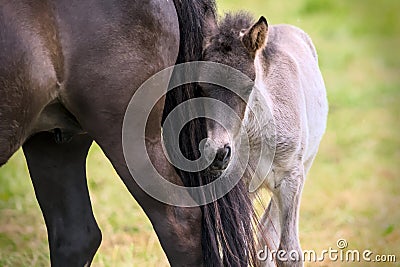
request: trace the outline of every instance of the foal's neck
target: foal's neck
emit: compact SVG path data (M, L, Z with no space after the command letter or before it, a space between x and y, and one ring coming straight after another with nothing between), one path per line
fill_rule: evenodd
M273 103L272 101L266 85L266 73L264 69L263 55L261 52L256 58L254 62L256 75L255 78L255 85L251 94L250 95L245 113L244 122L247 129L254 134L263 135L263 132L267 130L268 126L271 121L273 113Z

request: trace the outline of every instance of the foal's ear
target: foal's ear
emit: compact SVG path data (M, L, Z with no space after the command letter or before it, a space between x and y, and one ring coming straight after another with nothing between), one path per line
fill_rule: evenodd
M245 32L242 37L242 41L244 45L248 50L251 56L254 58L257 51L264 48L266 45L268 37L268 23L264 16L262 16L258 21L257 23L256 23Z

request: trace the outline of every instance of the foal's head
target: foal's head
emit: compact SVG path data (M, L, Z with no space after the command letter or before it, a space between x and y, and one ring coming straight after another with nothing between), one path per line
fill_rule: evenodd
M246 13L229 14L221 21L211 36L208 37L203 53L203 60L224 64L238 70L249 77L253 82L255 79L255 72L254 61L266 44L267 40L268 25L266 20L263 16L255 23L250 15ZM240 123L227 130L215 121L207 119L208 136L212 141L212 150L216 152L216 157L211 169L218 171L224 170L227 166L231 157L233 145L233 140L238 134L240 127ZM229 89L212 84L201 84L202 92L205 97L216 99L226 104L243 120L248 99L243 99ZM231 118L224 118L222 108L223 105L215 105L208 108L214 109L215 114L221 114L221 120L226 120ZM241 88L246 91L243 95L249 96L253 87ZM228 77L233 81L238 77Z

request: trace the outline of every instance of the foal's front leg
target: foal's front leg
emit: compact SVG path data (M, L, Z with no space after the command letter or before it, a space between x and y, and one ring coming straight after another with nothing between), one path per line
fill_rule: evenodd
M277 255L276 260L278 266L303 266L302 257L302 252L300 246L298 231L298 227L299 213L301 194L304 182L304 170L302 163L300 162L296 166L287 171L282 172L282 177L275 186L274 192L274 196L277 200L279 209L279 215L281 230L280 242ZM280 251L284 251L283 257L278 255Z
M280 234L281 232L279 218L280 215L276 197L272 196L271 200L260 221L260 230L258 233L259 248L258 255L259 258L262 262L260 266L265 267L276 267L275 260L272 256L272 252L277 251L280 244Z

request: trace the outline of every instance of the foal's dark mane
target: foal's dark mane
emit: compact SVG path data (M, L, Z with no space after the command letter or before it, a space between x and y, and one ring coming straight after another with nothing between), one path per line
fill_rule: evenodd
M239 35L242 30L250 27L254 23L254 19L252 15L247 12L242 11L235 13L228 13L219 21L218 25L211 35L207 37L208 41L208 46L207 44L206 49L219 50L217 51L227 52L232 51L235 47L239 46L243 47L243 46L239 39Z
M234 34L239 33L241 30L246 29L253 25L255 21L253 16L251 13L244 11L238 11L240 12L233 13L229 13L225 14L224 18L218 23L217 33L223 35L230 36Z
M255 253L254 236L251 217L253 213L252 207L245 184L241 180L227 195L215 202L201 207L203 215L202 224L202 246L204 262L204 266L247 266L255 262ZM180 46L177 64L187 62L201 60L205 36L208 30L208 23L216 23L216 9L214 0L174 0L175 5L178 15L180 27ZM193 160L200 157L199 142L208 136L205 122L202 118L193 120L186 125L180 134L180 148L186 157ZM174 90L169 91L166 98L162 124L167 115L179 104L192 98L200 97L201 93L196 83L178 87ZM216 179L206 172L186 172L176 168L185 186L198 186L207 184ZM191 112L190 108L182 112Z

